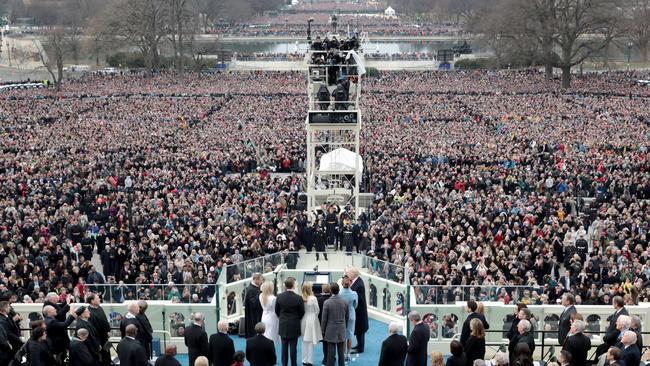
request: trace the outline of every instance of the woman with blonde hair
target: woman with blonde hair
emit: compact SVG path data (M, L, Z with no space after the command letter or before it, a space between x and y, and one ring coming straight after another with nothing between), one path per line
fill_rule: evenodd
M471 331L470 336L465 346L466 365L472 366L475 360L479 359L482 360L484 359L486 350L485 339L485 331L483 323L480 319L475 318L471 320L470 325L470 329Z
M266 328L264 335L267 338L271 340L276 344L280 344L280 338L278 333L279 323L279 319L275 312L276 297L274 294L274 286L272 281L265 281L261 286L261 291L259 296L260 304L262 305L263 311L261 322L265 324Z
M430 366L444 366L444 362L443 355L441 352L437 351L433 351L430 353L430 357L431 361Z
M312 282L305 282L302 287L302 298L304 302L305 311L301 321L302 347L302 365L314 365L314 345L318 344L323 338L320 323L318 318L319 310L318 302L313 293Z

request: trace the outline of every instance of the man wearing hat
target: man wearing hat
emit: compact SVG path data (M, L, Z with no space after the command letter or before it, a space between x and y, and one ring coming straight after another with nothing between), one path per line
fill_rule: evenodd
M101 347L100 340L100 336L97 330L93 324L89 322L91 316L90 309L85 306L80 306L76 311L77 317L76 327L77 333L82 329L86 329L88 333L84 341L90 353L96 364L99 364L100 360L100 351Z

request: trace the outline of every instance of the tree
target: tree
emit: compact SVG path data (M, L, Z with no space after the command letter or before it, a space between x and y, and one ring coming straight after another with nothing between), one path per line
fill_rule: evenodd
M166 35L168 28L165 22L167 9L165 5L165 0L140 0L136 1L126 0L116 0L106 6L103 13L98 16L106 20L104 32L120 40L124 40L129 44L136 44L142 54L145 61L146 76L152 76L152 69L160 69L160 45L162 40Z
M633 45L639 50L640 56L642 61L647 62L650 49L650 0L629 0L626 5L626 12L625 16L626 26L626 30Z
M554 26L558 35L554 37L556 58L556 66L562 70L562 88L569 88L571 79L571 67L580 64L586 59L592 56L597 52L607 47L619 34L620 30L621 8L616 0L555 0L553 5L556 18Z
M57 90L59 90L64 77L64 73L63 71L65 58L70 54L71 35L62 27L56 27L48 30L44 35L44 39L45 43L41 46L35 41L36 48L38 49L37 54L41 62L51 77L53 83Z

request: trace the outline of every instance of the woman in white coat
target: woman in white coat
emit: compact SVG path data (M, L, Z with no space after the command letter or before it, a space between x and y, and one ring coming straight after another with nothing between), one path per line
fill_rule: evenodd
M276 344L280 344L281 342L278 332L279 320L275 312L276 295L274 297L274 286L272 282L266 281L261 286L261 291L259 298L263 311L261 322L265 324L266 330L264 336L271 340Z
M308 366L313 366L314 352L313 354L314 345L318 344L322 339L322 333L320 323L318 319L319 307L317 299L313 294L312 283L310 282L305 282L302 287L302 296L304 303L305 312L301 322L302 346L302 364Z

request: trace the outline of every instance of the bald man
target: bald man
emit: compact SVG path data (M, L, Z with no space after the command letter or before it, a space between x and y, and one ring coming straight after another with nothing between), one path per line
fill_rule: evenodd
M217 333L210 336L209 343L209 355L213 366L230 366L233 362L233 358L235 351L233 340L228 335L228 322L225 320L220 320L217 325L218 331Z
M175 357L177 353L177 349L175 345L171 344L165 348L165 354L159 357L158 358L155 363L155 366L181 366L181 364Z
M136 338L138 330L137 326L133 324L128 324L125 328L125 336L119 343L117 348L118 356L121 366L148 366L148 358L145 349Z

